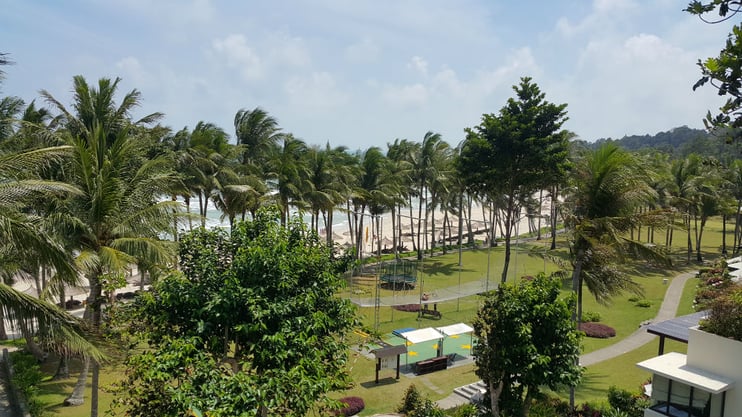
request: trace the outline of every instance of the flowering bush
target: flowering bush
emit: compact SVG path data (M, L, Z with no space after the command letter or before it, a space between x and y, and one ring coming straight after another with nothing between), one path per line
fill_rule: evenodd
M704 310L709 308L714 300L726 294L731 289L735 287L735 283L732 281L727 269L726 263L723 260L720 264L713 267L701 269L697 275L699 280L694 301L694 306L696 310Z
M616 331L612 327L599 323L589 322L587 323L580 323L580 330L584 332L587 337L600 338L608 338L616 336Z
M393 306L393 308L399 311L410 312L419 312L420 310L420 304L406 304L404 305L399 305Z
M339 400L339 402L343 403L345 406L335 412L336 417L341 415L346 417L355 415L361 412L365 408L365 404L363 400L359 397L344 397Z
M709 314L707 318L700 323L702 330L724 337L731 338L742 341L742 286L734 286L721 295L710 301L708 305L709 309Z

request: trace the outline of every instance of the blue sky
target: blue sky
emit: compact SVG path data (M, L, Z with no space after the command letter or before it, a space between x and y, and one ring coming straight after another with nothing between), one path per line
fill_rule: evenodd
M453 146L463 139L463 129L478 124L482 113L496 113L513 93L511 88L523 76L531 76L551 102L568 104L569 121L564 126L585 140L664 131L680 125L702 128L702 116L722 103L711 87L691 91L699 75L696 60L717 54L733 22L710 26L683 12L686 0L534 0L530 1L474 0L369 1L317 0L313 1L105 0L36 1L0 0L0 51L8 53L15 64L7 68L2 93L31 101L43 88L68 105L73 76L80 73L91 83L102 77L122 77L121 92L139 89L144 100L135 117L158 111L165 113L163 123L177 130L202 120L217 124L233 135L233 118L238 109L262 107L278 120L281 127L310 144L345 145L352 149L382 146L398 137L419 141L427 131L439 132Z

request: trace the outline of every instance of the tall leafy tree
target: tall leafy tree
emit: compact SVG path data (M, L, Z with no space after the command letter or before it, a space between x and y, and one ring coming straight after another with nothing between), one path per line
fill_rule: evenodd
M515 225L519 220L521 207L519 203L532 194L567 163L569 133L561 128L566 119L566 104L554 104L545 100L545 95L531 78L523 76L519 85L513 87L517 97L508 99L507 104L496 114L484 114L480 125L466 130L467 134L459 159L458 170L467 186L479 194L491 196L503 196L506 200L504 208L505 259L502 274L502 282L506 281L510 257L510 240Z
M127 379L121 386L117 402L132 416L181 416L195 409L210 415L303 416L318 406L322 409L333 405L326 395L347 385L347 362L348 348L344 337L356 322L350 302L336 297L341 282L330 259L329 249L299 221L292 220L285 227L281 225L279 211L261 209L254 220L237 224L230 237L225 232L200 230L183 237L180 249L181 271L161 279L137 304L132 325L139 335L151 343L152 349L132 356L128 362Z
M724 46L717 57L710 57L703 61L698 61L702 76L693 86L693 90L708 83L717 89L720 96L729 96L714 116L709 110L704 121L707 128L715 130L726 137L729 142L740 139L740 132L742 132L742 26L737 24L732 27ZM714 24L726 21L735 17L742 6L742 2L735 0L717 0L703 1L695 0L690 2L685 11L698 16L705 22Z
M494 291L488 293L473 323L478 342L473 349L477 373L487 385L491 402L491 412L494 417L502 415L515 416L528 416L532 398L538 397L541 387L546 386L552 389L575 384L581 379L581 367L576 363L579 356L581 334L575 328L571 320L571 314L575 300L573 295L565 299L560 298L560 281L541 274L533 280L521 282L517 285L502 284Z

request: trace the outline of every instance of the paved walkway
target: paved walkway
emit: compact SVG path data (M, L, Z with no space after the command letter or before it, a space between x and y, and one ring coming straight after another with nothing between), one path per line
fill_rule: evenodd
M650 342L658 336L646 332L645 326L642 326L630 335L618 342L614 344L598 350L580 356L580 364L585 367L596 364L603 361L611 359L638 348ZM689 272L678 275L674 278L667 289L661 306L656 317L651 321L655 323L675 318L684 287L687 281L695 276L697 272ZM438 406L444 409L452 408L469 402L457 393L453 393L447 397L437 401Z
M583 366L589 366L618 356L638 348L653 340L658 336L646 332L645 326L642 326L630 335L618 342L614 344L598 350L585 354L580 357L580 364ZM684 287L687 281L695 276L697 272L689 272L678 275L674 278L668 287L663 301L657 315L651 322L655 323L671 319L676 317L677 310Z

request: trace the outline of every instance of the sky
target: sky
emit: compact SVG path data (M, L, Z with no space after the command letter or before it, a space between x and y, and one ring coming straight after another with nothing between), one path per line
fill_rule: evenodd
M479 124L482 114L497 113L514 93L511 87L527 76L537 83L550 103L566 103L569 120L563 126L585 141L656 133L684 125L700 129L707 110L715 111L722 103L712 86L691 90L700 75L696 61L718 54L734 21L711 26L682 11L688 0L461 0L455 1L433 0L307 0L241 1L221 0L0 0L0 50L16 63L6 68L0 95L16 95L27 101L37 99L42 88L70 107L73 75L83 75L91 85L101 77L120 78L119 94L138 89L143 101L133 116L137 118L157 111L166 114L161 123L177 130L201 121L214 123L234 136L233 115L240 109L262 108L277 120L282 129L312 145L346 146L351 149L383 148L398 137L420 142L427 131L437 132L454 147L464 138L464 129Z

